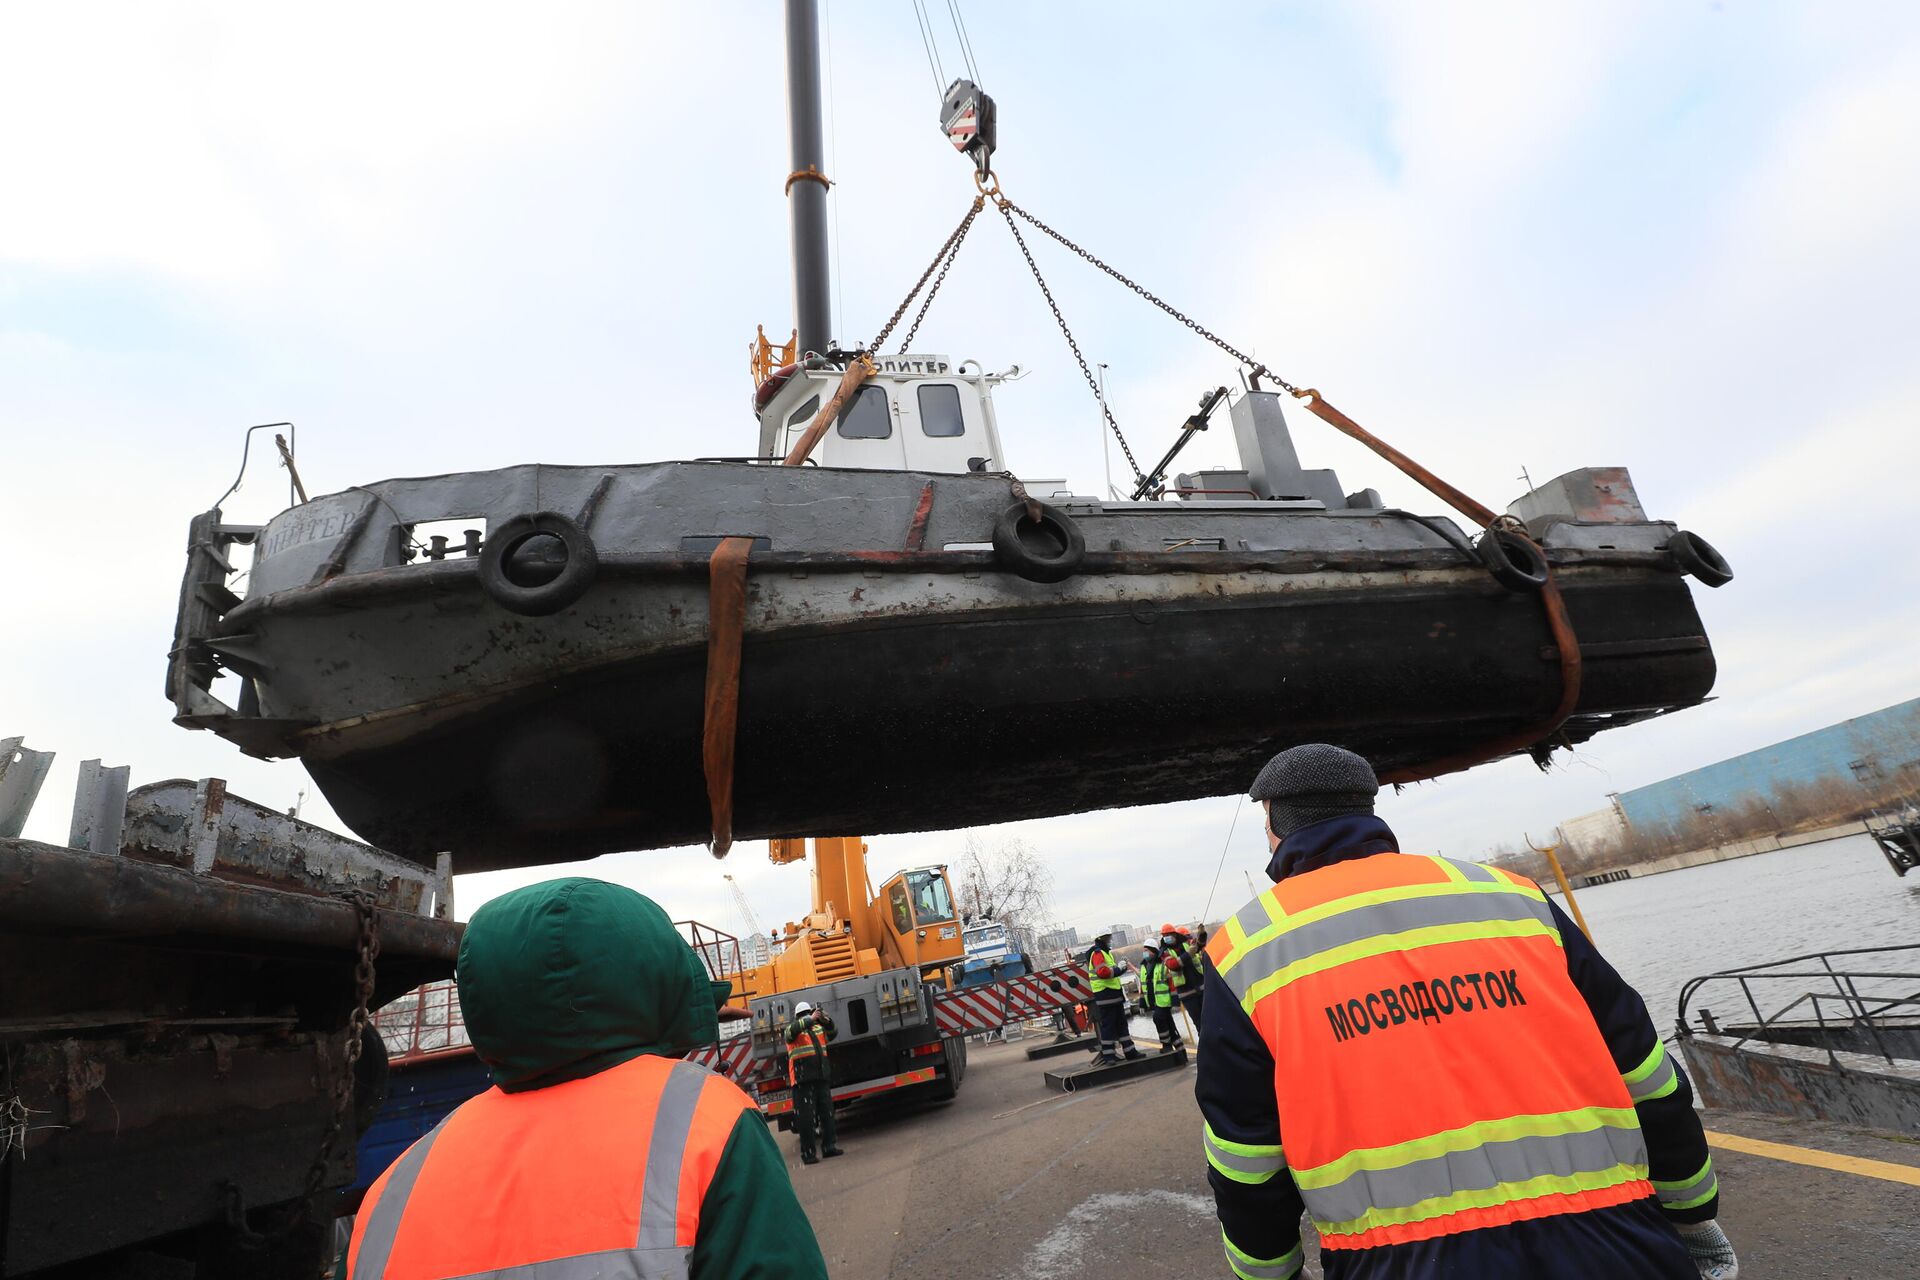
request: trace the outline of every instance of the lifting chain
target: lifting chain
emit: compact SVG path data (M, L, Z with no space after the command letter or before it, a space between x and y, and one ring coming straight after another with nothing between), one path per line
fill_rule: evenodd
M1084 260L1120 283L1250 369L1252 378L1267 377L1290 394L1299 395L1299 390L1267 367L1239 350L1153 293L1003 196L997 196L997 202L1012 227L1012 216L1016 215Z
M911 344L927 314L932 302L939 291L973 221L983 206L983 198L976 197L968 213L943 249L944 259L932 284L898 350L903 354L910 350Z
M303 1194L309 1199L318 1194L324 1184L328 1165L341 1134L347 1125L352 1107L356 1069L370 1021L370 1006L375 984L375 965L380 949L376 909L372 899L366 893L354 892L348 898L358 915L358 933L355 970L355 1005L349 1016L342 1051L342 1066L332 1084L332 1105L329 1122L319 1149L306 1175Z
M1095 397L1105 421L1121 448L1126 461L1138 481L1143 476L1131 449L1112 414L1067 323L1014 219L1014 213L1020 212L1007 197L999 193L997 179L992 194L1066 340L1084 378ZM1036 226L1060 239L1062 238L1035 221Z
M329 1118L319 1148L307 1170L302 1187L302 1201L309 1203L323 1191L329 1166L342 1133L348 1125L354 1093L356 1069L371 1016L369 1008L375 985L375 965L380 949L375 903L366 893L356 891L343 897L355 908L358 924L354 978L355 1005L349 1016L342 1047L340 1069L331 1081ZM302 1221L303 1209L297 1205L277 1226L258 1232L247 1221L248 1209L238 1185L230 1180L220 1184L225 1221L241 1248L258 1251L289 1235Z
M915 334L944 278L958 248L984 204L985 195L975 197L967 214L942 245L938 253L871 343L860 349L867 352L879 351L909 307L938 269L939 276L908 333L908 341Z

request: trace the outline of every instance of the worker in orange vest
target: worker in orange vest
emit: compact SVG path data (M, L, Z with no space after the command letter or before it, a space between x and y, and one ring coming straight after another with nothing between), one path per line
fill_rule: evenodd
M1478 1280L1734 1280L1739 1264L1715 1221L1718 1187L1686 1075L1664 1049L1641 999L1532 881L1498 868L1401 852L1393 832L1372 812L1378 782L1366 759L1315 743L1279 753L1258 776L1250 794L1266 806L1273 886L1230 918L1207 946L1213 991L1203 1007L1196 1091L1204 1121L1203 1142L1230 1269L1242 1280L1287 1280L1302 1270L1301 1210L1315 1221L1326 1280L1470 1276Z
M835 1117L827 1043L838 1035L830 1015L805 1000L794 1006L794 1015L785 1032L790 1087L792 1092L793 1114L803 1163L810 1165L844 1153L836 1142Z
M495 1086L465 1103L406 1151L368 1190L354 1226L347 1273L351 1280L431 1280L459 1276L617 1275L640 1278L826 1278L825 1263L762 1116L739 1087L681 1055L717 1038L716 1008L726 997L656 903L628 888L572 877L515 890L480 907L464 932L456 975L467 1031Z

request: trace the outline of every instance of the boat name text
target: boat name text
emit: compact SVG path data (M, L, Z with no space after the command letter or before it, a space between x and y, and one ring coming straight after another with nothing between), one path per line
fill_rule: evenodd
M354 519L353 513L337 512L329 515L301 519L275 528L262 545L258 556L264 560L293 547L320 540L335 538L345 533Z

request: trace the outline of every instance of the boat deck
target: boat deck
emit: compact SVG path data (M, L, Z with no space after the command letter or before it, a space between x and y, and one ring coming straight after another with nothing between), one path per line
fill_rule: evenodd
M1043 1062L1027 1062L1021 1041L974 1049L966 1084L956 1102L904 1115L849 1117L840 1124L844 1158L804 1168L791 1134L779 1139L835 1280L873 1280L892 1275L976 1279L1225 1274L1199 1140L1190 1068L1060 1097L1042 1084ZM1920 1249L1920 1144L1833 1125L1708 1111L1723 1194L1722 1223L1740 1254L1743 1275L1826 1276L1881 1280L1910 1276ZM1321 1274L1309 1242L1308 1277Z

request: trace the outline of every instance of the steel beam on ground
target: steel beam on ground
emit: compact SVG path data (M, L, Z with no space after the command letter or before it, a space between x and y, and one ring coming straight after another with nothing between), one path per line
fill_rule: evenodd
M1025 1051L1025 1056L1029 1061L1068 1054L1077 1051L1091 1053L1097 1051L1098 1045L1097 1037L1089 1035L1046 1043L1029 1047Z
M1158 1053L1110 1064L1051 1070L1044 1073L1045 1085L1056 1092L1069 1093L1126 1081L1142 1076L1185 1067L1190 1059L1183 1049L1172 1053Z

